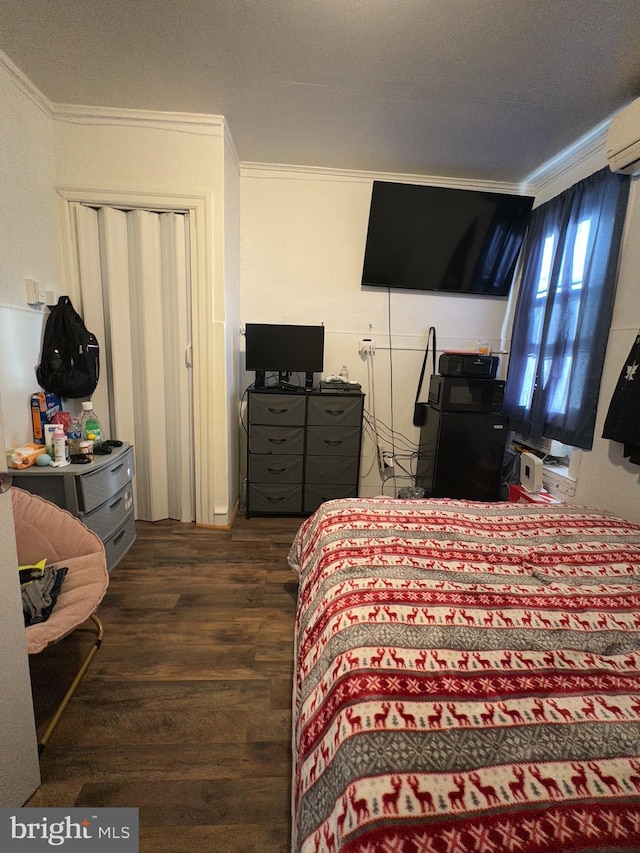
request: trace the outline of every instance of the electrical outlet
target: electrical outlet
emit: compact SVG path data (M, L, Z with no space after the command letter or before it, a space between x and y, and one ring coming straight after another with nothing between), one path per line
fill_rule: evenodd
M359 341L358 348L358 352L362 359L366 359L370 355L375 355L375 345L372 338L364 338Z

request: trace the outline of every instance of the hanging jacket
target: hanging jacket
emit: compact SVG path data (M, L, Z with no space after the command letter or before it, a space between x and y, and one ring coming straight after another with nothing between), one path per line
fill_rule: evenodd
M607 416L605 420L602 437L624 444L623 455L629 458L632 463L640 465L640 332L639 332L621 372L611 400Z

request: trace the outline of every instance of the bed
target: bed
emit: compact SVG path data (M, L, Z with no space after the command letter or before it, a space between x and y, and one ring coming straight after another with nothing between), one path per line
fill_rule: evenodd
M299 574L293 701L292 850L338 853L478 853L640 850L640 527L592 508L504 503L488 504L454 500L396 500L379 498L329 500L300 526L288 559Z

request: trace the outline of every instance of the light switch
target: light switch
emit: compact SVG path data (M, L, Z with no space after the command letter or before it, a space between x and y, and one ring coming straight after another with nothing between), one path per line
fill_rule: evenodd
M25 278L25 292L26 302L29 304L38 304L38 290L39 290L37 282L34 280L29 278Z

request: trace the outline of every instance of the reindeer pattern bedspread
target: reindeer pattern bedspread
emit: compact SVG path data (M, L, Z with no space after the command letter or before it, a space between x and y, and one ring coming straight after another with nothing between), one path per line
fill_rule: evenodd
M443 500L399 501L380 498L329 501L303 523L291 548L289 563L299 571L294 708L293 850L360 853L542 853L546 851L640 851L640 527L594 509Z

